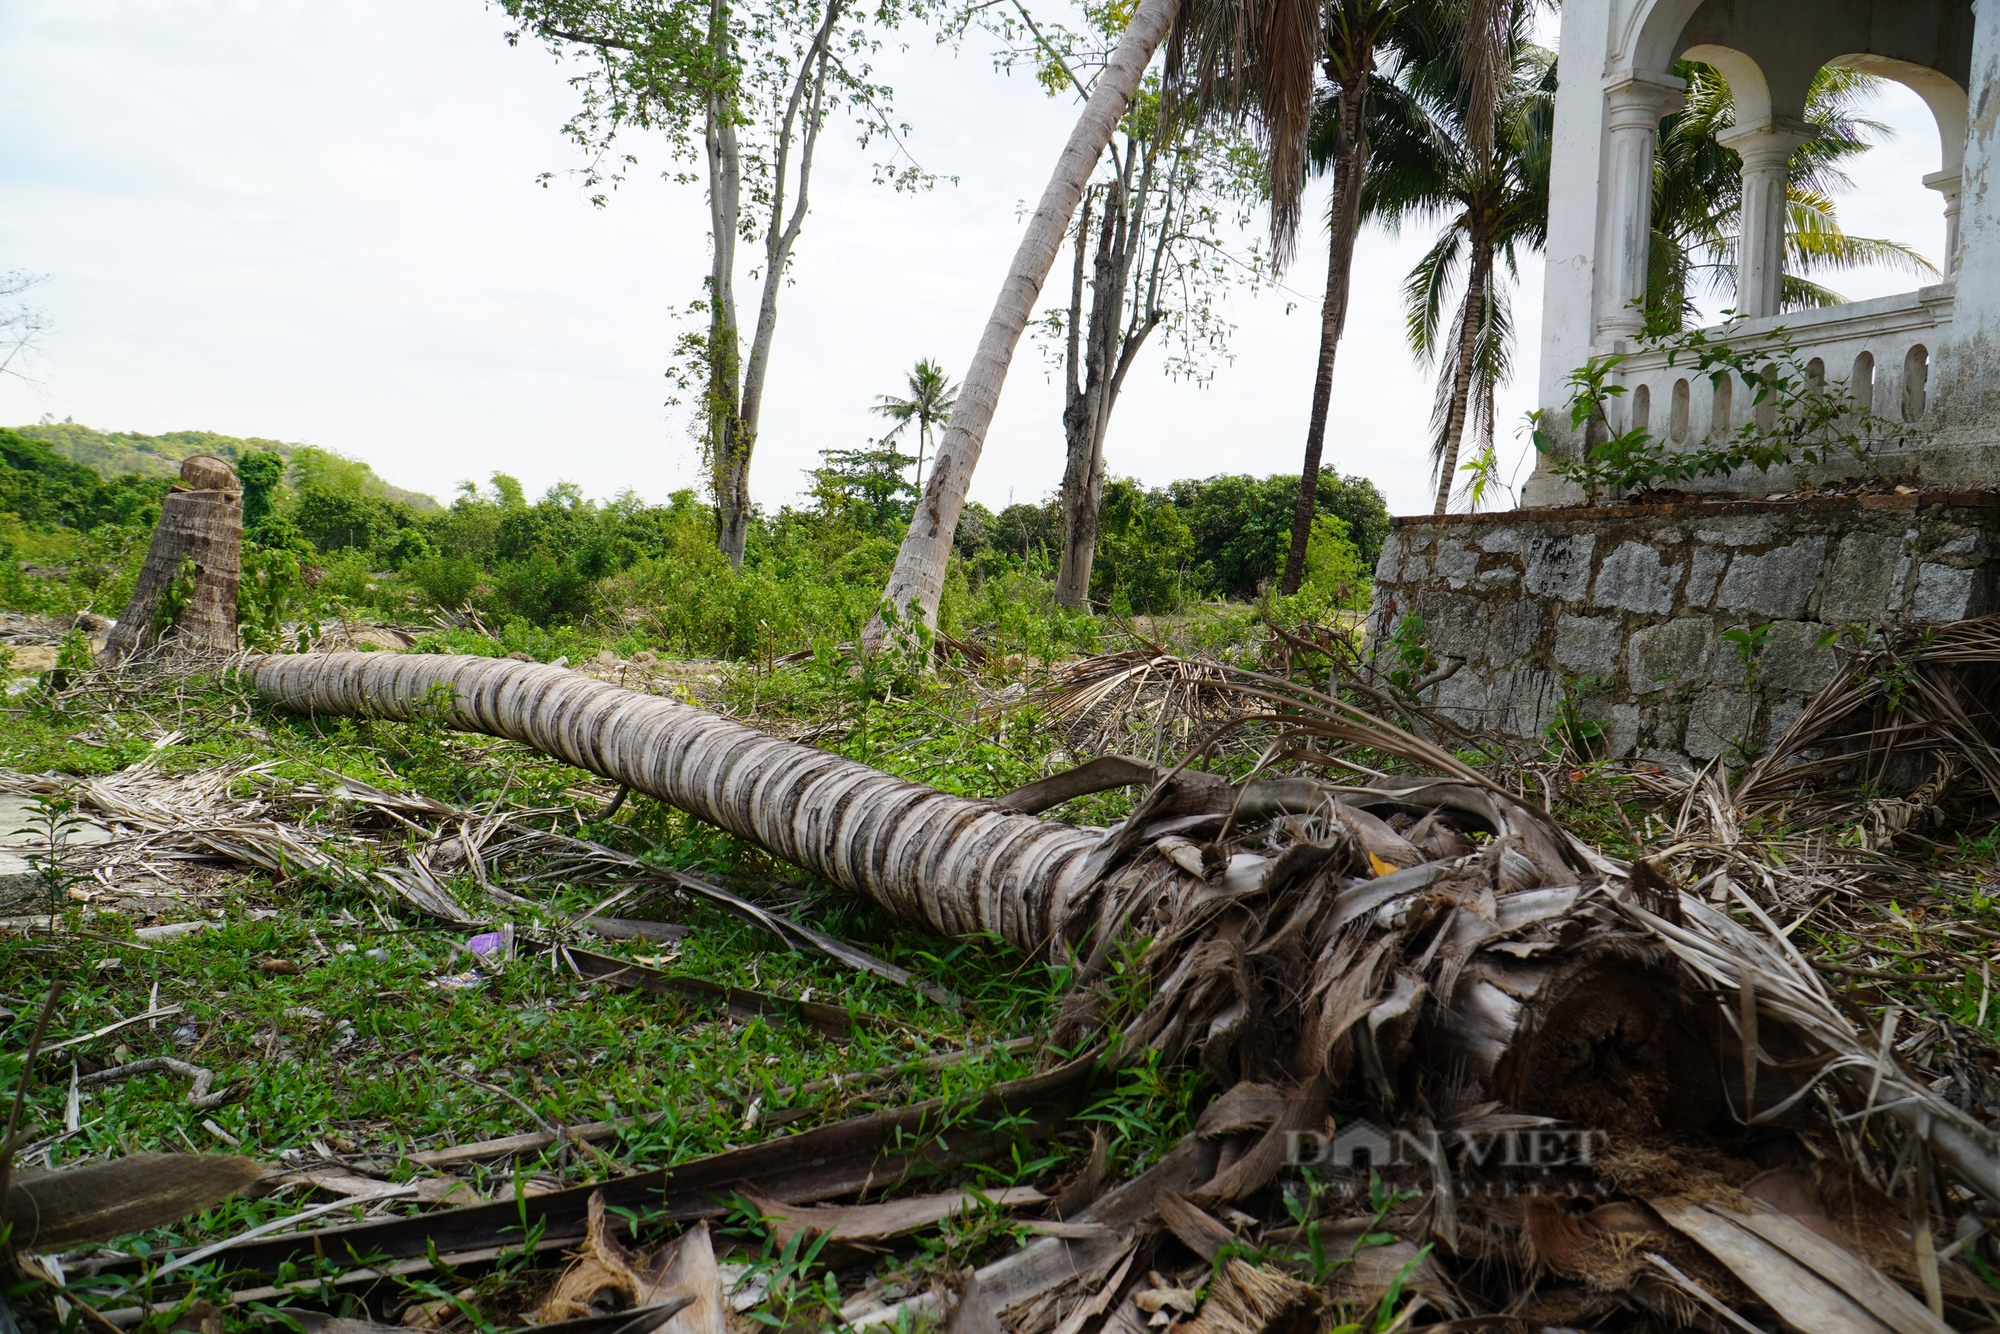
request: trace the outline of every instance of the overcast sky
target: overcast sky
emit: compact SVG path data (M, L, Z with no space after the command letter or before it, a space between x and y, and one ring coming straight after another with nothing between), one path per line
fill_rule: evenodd
M654 500L699 479L684 413L662 406L677 313L698 297L707 258L702 194L644 171L600 211L562 174L546 189L535 178L580 165L558 130L574 104L564 70L540 49L507 47L502 16L475 0L5 0L0 26L0 267L50 275L35 298L56 320L36 388L0 379L0 424L69 418L105 430L203 429L320 444L367 460L390 481L446 497L461 479L512 472L534 493L561 479L602 497L628 487ZM958 182L913 199L871 184L870 158L841 135L827 142L781 315L752 489L766 506L795 498L820 448L862 445L885 425L867 409L924 355L962 374L1018 238L1021 202L1038 196L1075 112L1024 78L1000 75L976 41L957 53L912 30L908 50L882 62L919 163ZM1324 235L1314 233L1279 288L1232 299L1233 355L1205 389L1164 379L1157 349L1135 371L1107 440L1110 470L1154 484L1211 473L1296 471L1303 442L1324 277ZM1328 466L1374 478L1399 513L1428 508L1425 445L1431 387L1402 342L1399 284L1430 238L1371 234L1363 240L1327 446ZM1942 212L1917 178L1938 166L1935 130L1915 97L1892 87L1877 112L1905 133L1861 162L1843 214L1850 231L1942 249ZM1059 388L1040 353L1023 345L972 491L994 508L1051 491L1063 467ZM1523 372L1500 406L1504 442L1526 412L1539 322L1540 266L1529 264L1517 296ZM1849 296L1883 295L1916 285L1906 276L1872 272L1835 280ZM665 165L651 143L636 142L648 168Z

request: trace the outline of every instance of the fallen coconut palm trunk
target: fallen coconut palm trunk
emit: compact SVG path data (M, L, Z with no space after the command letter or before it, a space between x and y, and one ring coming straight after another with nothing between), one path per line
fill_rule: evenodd
M1876 1034L1851 1014L1753 901L1740 921L1709 909L1643 863L1629 870L1592 854L1547 817L1435 750L1326 698L1263 679L1242 688L1263 706L1267 764L1324 739L1387 752L1447 775L1365 787L1273 776L1239 784L1184 770L1160 776L1124 823L1102 832L1045 824L993 803L949 797L693 709L529 663L424 656L316 655L251 661L256 689L283 707L349 716L424 717L517 740L676 805L936 931L994 931L1026 949L1074 950L1076 986L1050 1037L1055 1048L1108 1039L1114 1061L1149 1049L1166 1062L1199 1062L1220 1091L1171 1162L1201 1152L1203 1168L1166 1183L1185 1208L1132 1181L1112 1195L1131 1216L1104 1236L1051 1237L980 1271L975 1284L1010 1331L1069 1327L1079 1280L1115 1317L1165 1241L1220 1255L1223 1216L1272 1218L1271 1184L1330 1131L1335 1110L1371 1120L1360 1147L1389 1154L1424 1204L1395 1223L1406 1242L1436 1241L1477 1303L1535 1324L1592 1327L1616 1311L1642 1326L1723 1328L1717 1310L1797 1327L1803 1307L1759 1293L1758 1283L1834 1282L1865 1307L1882 1270L1926 1292L1933 1312L1973 1291L1933 1239L1960 1234L1971 1195L1939 1190L1939 1174L2000 1201L2000 1147L1981 1120L1945 1102L1893 1047L1893 1021ZM1549 1200L1542 1177L1494 1182L1493 1145L1545 1133L1609 1147L1575 1165L1605 1204L1581 1218ZM1755 1221L1752 1198L1806 1222L1861 1258L1851 1276L1766 1238L1750 1244L1677 1200L1712 1201ZM1752 1152L1820 1169L1773 1195L1737 1194L1756 1173ZM1102 765L1060 789L1149 777L1145 766ZM1441 1279L1431 1304L1459 1304Z
M282 707L308 713L407 720L436 715L456 727L508 738L673 805L850 891L867 895L898 915L949 935L991 932L1031 951L1047 945L1057 924L1073 919L1092 878L1089 857L1103 843L1103 833L1048 823L984 802L949 796L812 747L778 739L700 709L594 680L561 668L503 659L381 653L271 656L252 659L245 669L260 694Z
M1459 779L1368 790L1282 777L1236 787L1213 775L1180 771L1157 781L1129 820L1109 832L1042 822L992 803L949 796L667 699L634 693L557 668L506 660L425 655L319 654L254 658L246 667L259 693L286 708L315 713L443 721L522 742L705 819L910 920L951 936L990 931L1033 953L1051 947L1080 954L1079 991L1056 1036L1075 1043L1116 1027L1130 1052L1151 1045L1173 1060L1195 1053L1220 1083L1363 1080L1381 1105L1393 1105L1399 1067L1420 1048L1515 1108L1572 1118L1589 1110L1591 1091L1632 1124L1701 1124L1718 1113L1720 1088L1708 1078L1690 1095L1666 1096L1668 1066L1705 1063L1715 1042L1674 957L1611 909L1598 873L1561 830L1490 787ZM1148 940L1144 1010L1122 1014L1094 991L1127 940ZM1228 1188L1247 1195L1277 1172L1286 1132L1319 1125L1309 1116L1298 1125L1260 1128L1264 1147L1228 1174ZM1642 1048L1646 1065L1607 1091L1571 1077L1608 1046ZM1289 726L1357 734L1369 719L1300 716ZM1448 766L1451 758L1406 738L1411 753ZM1375 741L1394 746L1397 734L1376 724ZM1478 850L1458 826L1490 836Z

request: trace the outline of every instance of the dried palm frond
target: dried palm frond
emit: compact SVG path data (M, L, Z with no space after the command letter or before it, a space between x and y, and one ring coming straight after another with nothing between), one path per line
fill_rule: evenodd
M253 1185L267 1171L265 1164L240 1156L153 1153L138 1154L54 1170L19 1170L14 1174L6 1199L5 1221L12 1226L10 1245L52 1253L89 1242L99 1242L178 1222Z
M1265 146L1268 164L1273 250L1280 267L1290 261L1301 217L1315 85L1321 51L1321 10L1309 0L1184 0L1169 37L1166 74L1169 107L1176 113L1198 119L1215 113L1254 120Z
M1375 749L1420 767L1466 777L1474 772L1428 737L1463 750L1492 752L1492 741L1474 737L1412 699L1391 696L1368 682L1352 660L1351 648L1275 627L1285 669L1292 655L1326 654L1334 663L1340 687L1321 690L1285 674L1268 673L1213 659L1180 657L1152 644L1067 664L1048 685L1024 697L1040 705L1044 717L1063 727L1072 745L1088 753L1137 752L1157 762L1166 754L1198 754L1211 743L1278 729L1307 728L1290 739L1303 744L1286 758L1379 778L1379 771L1336 757L1345 748ZM1314 738L1336 741L1335 755L1311 748ZM1346 694L1356 694L1374 713L1347 702ZM1404 727L1385 721L1391 715L1403 718Z
M1182 658L1147 645L1087 658L1061 668L1046 687L1033 696L1041 704L1045 717L1067 726L1071 742L1086 750L1101 753L1116 749L1132 735L1142 736L1153 759L1174 750L1184 751L1241 708L1230 686L1230 675L1220 664Z
M1943 625L1903 628L1872 649L1852 653L1840 676L1811 701L1780 741L1754 764L1736 788L1735 799L1745 810L1785 805L1822 812L1864 800L1879 829L1890 836L1920 822L1939 822L2000 800L2000 615Z

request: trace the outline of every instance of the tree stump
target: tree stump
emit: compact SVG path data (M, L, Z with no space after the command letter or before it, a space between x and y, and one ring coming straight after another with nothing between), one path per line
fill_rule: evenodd
M158 643L195 651L233 652L238 648L237 601L240 577L243 509L241 484L228 462L209 456L192 456L181 464L182 481L162 500L162 513L132 596L107 640L107 655L115 661Z

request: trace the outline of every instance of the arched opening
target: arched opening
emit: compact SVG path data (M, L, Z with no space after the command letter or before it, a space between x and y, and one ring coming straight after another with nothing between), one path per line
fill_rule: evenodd
M1690 429L1690 382L1685 378L1680 378L1675 383L1671 392L1669 433L1673 442L1680 443L1687 441Z
M1905 357L1903 378L1902 415L1905 422L1915 422L1921 419L1926 409L1929 356L1927 348L1920 343L1911 347Z
M1712 302L1695 292L1701 323L1711 323L1725 306L1752 318L1904 293L1950 276L1957 251L1955 219L1967 122L1966 86L1971 66L1971 0L1866 0L1826 10L1738 0L1637 0L1612 41L1611 80L1685 80L1690 120L1704 92L1724 84L1721 138L1741 159L1744 206L1723 232L1738 252L1709 262L1735 273L1734 301L1726 280ZM1786 214L1786 178L1812 171L1812 189L1791 198L1792 209L1809 208L1812 196L1836 201L1839 232L1896 244L1858 247L1831 257L1814 243L1827 229L1800 230ZM1813 132L1829 124L1844 127L1830 144Z
M1873 410L1875 394L1875 358L1871 352L1863 351L1855 357L1848 387L1849 398L1858 412L1867 413Z
M1632 427L1637 430L1647 430L1650 426L1650 388L1642 383L1632 393Z
M1825 365L1822 358L1814 357L1806 365L1806 389L1809 394L1817 395L1825 390Z
M1873 56L1847 55L1828 62L1829 69L1855 71L1876 79L1857 112L1887 130L1867 150L1843 159L1837 166L1854 184L1837 199L1841 227L1849 236L1877 238L1898 243L1931 266L1924 272L1913 263L1877 263L1828 274L1823 281L1853 302L1887 296L1948 280L1955 272L1958 253L1961 176L1967 109L1965 92L1948 76L1904 62Z
M1757 393L1754 416L1759 431L1767 435L1776 430L1778 405L1773 383L1778 375L1778 369L1775 363L1768 363L1759 371L1762 382Z
M1720 440L1730 435L1733 429L1733 378L1727 371L1717 373L1713 376L1709 435L1714 440Z

